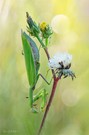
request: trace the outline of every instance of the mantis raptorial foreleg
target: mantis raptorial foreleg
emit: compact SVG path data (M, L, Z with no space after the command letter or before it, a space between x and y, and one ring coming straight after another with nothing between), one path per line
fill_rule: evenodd
M47 102L47 98L48 92L47 93L46 89L43 89L42 100L40 110L43 111L45 107Z
M40 97L42 99L41 108L41 110L43 110L46 104L46 100L48 93L45 89L41 89L36 95L33 95L33 90L34 89L30 88L29 95L30 101L30 105L33 113L37 113L38 111L36 108L35 104L34 104Z
M42 99L41 106L41 110L40 108L41 112L44 108L46 104L46 100L48 93L45 89L41 89L36 95L33 94L35 87L30 87L29 95L30 101L30 105L32 109L32 112L37 113L38 112L34 104L34 102L35 102L39 99L41 98ZM38 79L40 75L44 81L45 81L49 86L52 80L52 77L50 82L48 82L45 78L45 76L44 78L42 74L38 74Z

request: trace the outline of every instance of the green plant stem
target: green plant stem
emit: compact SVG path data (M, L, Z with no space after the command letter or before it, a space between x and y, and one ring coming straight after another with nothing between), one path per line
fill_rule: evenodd
M46 38L45 41L46 47L48 44L48 38Z
M46 48L43 42L40 38L38 34L36 34L36 37L44 49L45 48Z
M37 34L36 37L42 46L47 56L47 57L49 61L50 58L47 47L45 46L43 42ZM51 72L52 70L53 78L57 77L56 76L54 70L52 68Z

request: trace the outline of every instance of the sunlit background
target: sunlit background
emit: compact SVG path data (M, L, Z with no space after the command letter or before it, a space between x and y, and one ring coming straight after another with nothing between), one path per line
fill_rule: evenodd
M49 48L49 52L52 57L56 52L65 51L73 54L72 69L75 73L77 77L73 82L71 78L63 79L59 82L56 93L46 120L45 125L42 131L42 135L89 135L89 74L89 1L87 0L26 0L0 0L0 135L36 135L42 119L43 113L35 114L31 113L28 99L25 98L28 96L28 87L29 89L28 83L25 66L24 60L24 56L21 55L22 50L21 35L21 28L26 31L26 16L25 14L27 10L35 21L39 23L45 21L51 25L53 29L54 33L50 41ZM40 50L41 54L40 59L41 63L41 67L40 72L45 76L47 72L48 68L47 61L44 51L42 49ZM47 86L41 78L36 86L39 87L43 84L50 94L51 86ZM51 76L51 72L46 79L50 80ZM35 39L35 40L39 48L39 42Z

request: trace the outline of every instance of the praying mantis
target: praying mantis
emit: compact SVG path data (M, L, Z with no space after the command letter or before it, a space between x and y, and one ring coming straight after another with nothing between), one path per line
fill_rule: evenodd
M39 111L36 108L35 103L34 105L35 101L36 101L40 98L42 99L41 104L41 110L43 110L46 104L47 97L48 93L45 89L41 89L36 95L34 95L34 91L38 80L39 79L39 75L40 76L45 80L48 85L51 83L47 82L45 78L40 74L39 73L40 64L39 60L40 56L39 55L39 51L37 47L35 42L32 40L33 39L29 37L31 36L28 36L25 32L21 31L21 35L23 47L24 56L25 60L26 69L28 78L29 86L30 86L29 91L29 97L31 109L33 113L37 113Z

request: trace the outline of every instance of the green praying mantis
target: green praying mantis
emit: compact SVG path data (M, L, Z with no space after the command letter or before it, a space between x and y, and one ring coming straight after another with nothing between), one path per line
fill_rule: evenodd
M29 86L30 86L29 91L29 97L31 109L33 113L37 113L39 111L36 108L35 103L34 105L35 101L36 101L40 98L42 99L41 104L41 112L45 107L48 93L45 89L41 89L36 95L34 95L34 91L38 80L40 75L47 83L47 84L51 84L49 83L48 83L44 77L40 74L39 73L40 64L39 60L40 56L39 55L39 51L35 43L30 36L28 36L25 32L21 31L21 35L22 39L23 48L25 60L26 69L28 78Z

